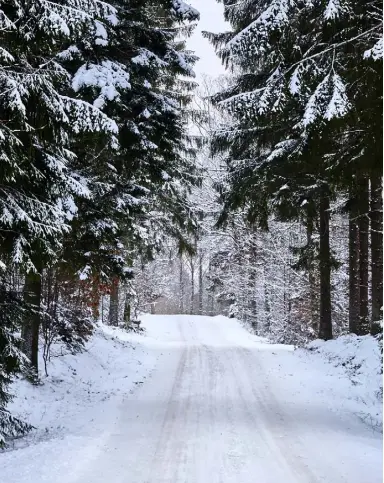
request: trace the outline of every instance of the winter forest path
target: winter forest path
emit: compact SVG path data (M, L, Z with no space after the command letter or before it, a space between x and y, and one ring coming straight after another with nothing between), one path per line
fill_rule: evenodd
M106 328L94 335L86 352L62 361L55 378L48 379L42 387L28 389L30 407L40 410L43 425L30 440L12 450L0 454L0 483L378 483L382 481L382 435L360 420L361 401L357 405L354 387L344 371L304 350L294 351L291 346L274 345L247 332L238 321L224 317L172 316L148 315L142 319L147 331L145 336ZM57 421L45 435L41 430L50 420L43 419L45 411L57 414ZM123 347L113 335L127 341ZM71 373L71 366L78 369L76 376ZM63 430L54 430L62 424Z
M153 349L161 352L160 362L149 380L123 402L113 430L92 450L93 454L70 483L261 483L378 483L381 479L381 438L352 415L332 410L332 400L327 407L322 399L306 392L306 383L321 375L313 371L306 372L304 362L292 366L293 354L289 347L271 345L245 331L238 322L221 317L173 316L152 316L145 321Z

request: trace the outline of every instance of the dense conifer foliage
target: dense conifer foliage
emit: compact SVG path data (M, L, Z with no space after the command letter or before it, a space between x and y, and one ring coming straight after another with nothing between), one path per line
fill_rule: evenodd
M189 142L184 112L189 102L196 56L186 49L185 41L199 16L197 11L180 0L118 0L107 3L96 0L77 0L53 1L0 1L0 185L0 259L2 300L0 338L0 430L5 435L28 429L2 409L9 398L6 388L16 372L29 365L28 372L33 381L38 379L39 341L44 340L44 361L49 357L49 349L53 341L60 340L73 351L79 350L92 332L92 322L97 318L100 296L127 282L132 275L131 265L140 252L147 256L160 245L165 233L174 236L182 247L186 244L185 235L194 227L181 200L198 178L192 159L194 150ZM157 222L169 209L172 214L164 225ZM6 308L12 305L12 311L6 314Z
M295 221L305 225L307 232L307 242L301 249L300 264L310 270L308 256L317 261L319 280L319 338L332 338L331 270L337 266L330 245L330 225L336 211L348 212L350 219L350 328L359 335L377 331L382 303L382 237L381 232L382 138L382 5L378 2L352 2L318 1L292 2L288 0L265 1L251 0L237 3L224 1L225 18L231 24L231 31L220 34L206 33L222 60L234 73L231 84L211 97L214 103L231 114L232 123L216 130L212 142L212 153L223 155L229 172L222 192L224 207L220 220L224 223L234 211L244 209L249 222L267 230L271 217L284 222ZM372 296L368 295L371 266Z

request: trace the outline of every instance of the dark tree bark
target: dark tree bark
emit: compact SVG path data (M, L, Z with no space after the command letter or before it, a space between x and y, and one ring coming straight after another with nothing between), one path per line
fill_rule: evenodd
M359 230L356 207L352 205L349 214L349 331L355 334L358 329L360 313L360 284L359 261Z
M358 221L359 227L359 274L360 284L359 288L360 296L359 300L360 304L359 317L359 322L357 327L356 334L360 335L364 335L368 334L370 330L369 311L369 293L368 289L369 283L369 184L367 178L362 178L359 182L358 200L359 206L359 217Z
M251 313L251 322L252 326L256 333L258 332L258 310L256 294L257 279L257 275L256 268L258 257L258 253L256 244L256 240L251 242L250 253L250 260L249 262L250 266L249 287L249 291L251 295L250 305Z
M131 296L126 287L127 293L126 291L126 296L124 306L124 324L127 326L129 326L131 322Z
M320 246L319 250L320 274L320 313L319 334L319 338L325 340L333 339L332 329L331 294L331 267L329 233L329 222L330 218L329 209L330 207L328 194L323 190L320 199L319 213L320 217Z
M311 325L315 333L317 333L319 329L318 324L319 317L318 296L318 289L316 265L314 262L315 257L313 243L313 231L314 225L313 218L313 214L308 213L307 216L306 228L307 244L308 248L312 251L309 253L310 259L308 262L308 278L310 295L310 303Z
M26 304L30 306L32 310L27 313L22 330L23 346L23 350L30 362L32 370L35 372L34 377L37 377L38 371L39 332L41 321L41 317L40 313L42 290L41 275L41 267L35 263L35 267L40 273L30 272L25 276L24 293L24 300Z
M270 297L266 275L265 264L264 266L264 307L266 315L266 321L264 329L268 332L270 331L271 325L271 316Z
M184 283L183 265L183 261L181 257L180 258L179 282L180 296L180 304L179 309L180 307L180 314L183 314L184 312L184 294L185 290Z
M372 177L371 182L370 218L371 222L370 234L371 236L371 285L372 311L371 334L375 335L381 331L380 322L382 320L383 292L383 230L382 213L383 209L382 190L382 179L378 177Z
M199 315L203 315L203 257L202 250L200 250L199 259L199 290L198 307Z
M195 268L194 259L192 255L190 257L191 281L191 286L190 303L190 307L189 312L191 315L194 314L194 306L195 286Z
M119 282L117 279L113 281L110 294L109 320L109 325L116 326L118 325L119 317Z

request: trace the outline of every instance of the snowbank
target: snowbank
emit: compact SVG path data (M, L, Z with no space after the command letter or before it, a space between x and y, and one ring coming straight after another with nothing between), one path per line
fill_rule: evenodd
M383 394L382 363L382 342L377 338L370 336L358 336L351 334L327 342L320 340L316 340L307 345L307 349L312 352L314 356L327 361L337 370L335 376L340 375L347 375L350 382L350 389L347 394L352 403L356 403L359 407L356 412L359 416L369 424L378 429L382 427L382 398Z
M275 360L269 359L265 370L271 378L278 378L277 384L285 394L287 404L297 404L300 399L304 408L309 405L315 397L320 405L328 408L339 415L352 414L362 420L371 428L376 431L382 431L383 423L383 373L382 338L369 336L357 336L353 334L349 334L330 341L316 340L309 343L303 348L296 348L292 345L276 344L265 338L259 337L259 349L279 356ZM250 333L256 341L253 329L249 323L238 321L242 327Z
M84 352L74 355L63 352L63 346L53 347L51 361L48 366L48 377L41 373L41 385L33 386L24 380L17 380L10 389L16 397L9 407L11 412L32 424L36 429L27 437L10 445L10 448L24 446L36 441L79 434L89 426L108 425L115 413L114 408L119 405L124 395L130 392L146 378L154 366L158 357L154 351L148 351L145 344L145 336L110 327L100 324L87 344ZM40 366L42 373L44 365L41 359Z

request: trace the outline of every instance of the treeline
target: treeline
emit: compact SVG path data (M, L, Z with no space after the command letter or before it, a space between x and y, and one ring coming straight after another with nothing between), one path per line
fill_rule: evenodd
M254 0L237 3L224 0L224 16L231 26L231 31L218 34L206 33L223 62L233 73L232 82L212 97L212 102L219 108L229 113L231 120L215 130L210 154L222 157L228 172L219 189L223 206L219 221L223 225L232 223L234 213L242 212L252 230L268 231L271 222L296 223L305 228L305 243L291 247L297 256L296 265L310 275L311 285L319 299L317 336L327 340L333 337L332 272L340 264L330 246L330 232L333 220L341 215L349 217L348 228L344 225L349 241L348 277L349 303L349 331L361 335L381 331L383 295L382 220L382 73L383 66L382 3L377 1L334 2L322 1L293 2L286 0Z
M227 209L225 223L217 225L230 185L231 168L226 150L213 153L206 147L198 151L197 162L204 175L202 184L193 188L188 200L197 220L197 230L190 239L196 251L179 256L172 242L150 263L138 270L134 282L136 291L142 295L137 302L141 310L163 313L188 313L210 315L222 314L236 317L252 326L254 331L277 342L303 345L319 336L320 312L320 271L319 248L320 238L318 213L314 212L313 225L309 230L304 210L301 216L284 217L270 204L274 200L268 200L267 227L249 218L249 205L247 201L235 208ZM329 244L332 260L330 279L332 327L333 337L358 330L352 324L360 315L360 304L356 294L350 291L350 280L354 281L360 291L360 273L350 278L350 213L348 207L348 192L335 187L330 201ZM211 142L233 122L233 117L217 103L213 107L208 99L215 101L214 92L221 92L237 80L230 74L216 79L204 78L194 97L195 109L201 113L199 121L195 121L195 134ZM368 311L369 322L374 319L379 324L365 327L365 332L379 330L380 318L373 318L373 285L380 295L380 284L370 279L363 289L368 290L363 309ZM381 198L374 214L369 208L363 216L371 223L369 230L369 278L371 271L371 238L376 236L380 245L382 234L375 230L371 220L375 214L381 219ZM350 301L358 308L357 316L350 309ZM355 226L360 225L358 216L354 221ZM379 268L381 264L380 258L376 258ZM288 183L282 189L289 189ZM255 190L261 185L255 184Z
M38 379L39 339L44 338L44 360L49 357L49 346L58 340L70 350L78 350L91 333L93 321L97 319L100 297L132 277L132 266L137 257L147 258L160 246L165 236L175 239L180 249L184 247L186 234L194 227L185 202L185 193L198 177L191 158L195 150L189 141L185 113L194 84L191 80L196 57L186 49L184 40L193 28L198 12L180 0L113 0L108 3L96 0L32 1L0 1L0 374L0 446L6 438L27 431L29 426L10 415L5 408L11 397L7 389L15 373L25 369L33 382Z

